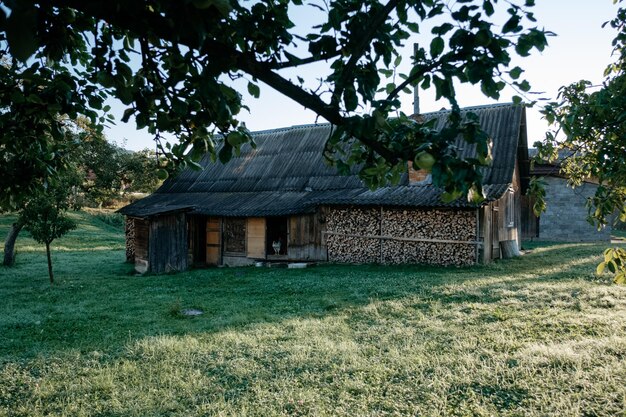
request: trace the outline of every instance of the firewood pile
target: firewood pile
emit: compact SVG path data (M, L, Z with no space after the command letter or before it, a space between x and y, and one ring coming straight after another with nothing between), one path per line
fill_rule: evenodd
M135 223L133 218L127 217L125 224L126 249L126 262L135 262Z
M346 263L374 263L380 261L380 240L350 236L328 235L326 241L328 250L329 260L333 262ZM327 230L340 233L357 235L361 236L374 235L379 235L380 227L380 214L379 210L368 208L332 208L327 218Z
M384 209L383 214L382 235L387 235L396 237L417 238L463 241L474 241L476 238L476 214L472 211L446 210Z
M372 235L378 235L380 230L380 210L377 208L332 208L327 216L327 230L349 234Z
M460 266L471 265L476 262L476 253L475 246L471 244L460 244L417 242L407 242L391 240L386 240L383 244L383 262L386 264L423 264L447 266L449 265Z
M474 211L401 209L379 208L330 208L327 218L327 231L326 242L330 261L344 263L374 263L397 264L415 263L441 265L468 265L476 262L476 245L472 242L476 241L476 215Z

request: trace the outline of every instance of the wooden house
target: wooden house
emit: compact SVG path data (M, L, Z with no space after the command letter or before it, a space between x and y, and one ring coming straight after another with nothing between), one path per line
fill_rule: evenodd
M324 261L348 263L422 263L444 265L465 265L488 261L518 251L520 243L520 198L528 177L527 143L524 108L509 103L464 109L477 115L483 128L493 139L493 164L484 170L485 203L473 205L462 198L446 205L440 200L441 190L431 184L426 174L409 168L398 185L369 190L356 175L342 176L324 162L322 153L331 125L307 125L254 133L256 148L244 146L241 153L227 164L211 163L208 156L202 160L203 171L187 170L168 180L155 193L120 210L127 218L127 255L135 264L138 271L162 272L186 269L190 266L221 265L246 265L258 261ZM442 111L422 115L428 119L436 117L439 129L445 125L449 112ZM473 155L473 148L460 139L458 145L465 157Z

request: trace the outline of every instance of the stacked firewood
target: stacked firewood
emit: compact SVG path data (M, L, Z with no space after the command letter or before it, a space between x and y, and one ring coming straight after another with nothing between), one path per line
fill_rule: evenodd
M380 239L359 238L336 235L329 235L327 238L327 244L329 261L341 263L353 263L357 264L370 263L380 263Z
M369 208L350 207L346 208L331 208L327 216L327 230L340 232L348 234L371 235L378 235L380 228L380 209L374 208Z
M135 223L133 218L126 217L125 227L126 249L126 262L135 262Z
M475 211L449 210L429 210L389 208L349 208L330 208L327 218L327 242L329 261L348 263L374 263L399 264L412 263L442 265L466 265L476 263L476 234L477 220Z
M410 242L391 240L386 240L383 244L383 262L386 264L410 264L449 265L461 266L474 264L476 260L476 250L474 245L468 244L433 243L429 242Z
M361 236L374 235L378 235L380 228L380 221L379 210L368 208L347 207L349 208L332 208L327 216L327 230L344 234L349 234ZM332 235L328 235L326 241L330 261L342 263L372 263L379 262L380 258L380 244L379 240L350 236Z
M426 210L404 209L384 209L383 214L382 235L398 237L448 240L467 241L472 241L476 239L476 215L474 211L447 210Z

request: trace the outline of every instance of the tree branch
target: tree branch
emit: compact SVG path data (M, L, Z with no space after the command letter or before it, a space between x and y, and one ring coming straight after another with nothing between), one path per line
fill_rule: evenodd
M208 38L200 45L196 37L191 37L192 33L182 33L174 28L185 27L183 22L179 22L167 16L152 11L146 7L143 1L120 0L105 2L88 2L81 0L49 0L56 7L69 7L133 33L139 38L152 34L167 41L182 44L196 50L210 58L223 59L224 56L230 57L233 70L240 70L262 81L277 91L321 116L332 124L338 126L347 125L347 119L341 115L337 106L325 102L317 96L295 85L275 72L272 64L258 61L253 53L243 53L230 46ZM355 66L359 58L370 44L371 38L380 25L385 21L388 15L396 6L398 0L391 0L373 19L366 36L360 42L346 69ZM400 160L397 156L374 139L356 136L354 137L389 161L394 162ZM210 9L194 11L207 14L207 18L212 16ZM344 78L349 76L349 72L344 74Z
M346 124L348 120L339 113L338 109L320 99L317 95L312 94L295 85L289 81L272 71L270 67L251 58L247 59L247 55L237 52L237 62L239 67L244 71L267 84L274 89L321 116L335 126L341 126ZM390 162L398 161L399 159L393 152L383 146L375 140L364 137L354 136L365 145L369 147Z
M272 64L271 67L277 69L283 69L296 67L330 59L335 57L341 55L341 51L336 51L333 53L318 57L312 56L303 59L295 57L296 60L284 62L280 62L275 64Z

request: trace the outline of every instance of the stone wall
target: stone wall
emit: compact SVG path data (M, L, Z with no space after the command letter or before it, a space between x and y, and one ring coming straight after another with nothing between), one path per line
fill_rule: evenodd
M380 207L374 208L344 207L346 208L329 208L327 216L327 237L326 241L329 261L343 263L425 264L442 265L468 265L476 263L476 245L471 243L412 241L422 239L472 242L476 241L477 223L476 212L472 210L432 210L385 208L381 211Z
M568 186L566 179L554 177L546 177L546 196L547 210L540 215L539 238L546 241L610 241L611 228L606 228L600 231L586 221L587 215L587 208L585 204L588 198L595 193L598 185L586 183L574 189Z

